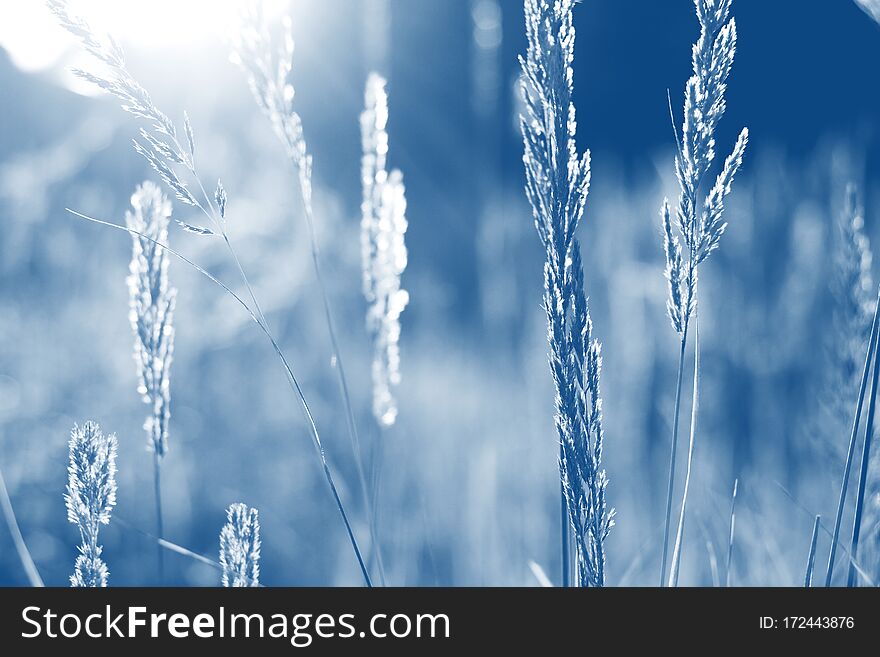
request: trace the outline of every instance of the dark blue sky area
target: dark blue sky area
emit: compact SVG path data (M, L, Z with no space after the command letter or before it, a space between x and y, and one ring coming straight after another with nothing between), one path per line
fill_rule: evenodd
M741 125L749 125L754 139L776 141L795 151L811 147L818 136L830 132L861 136L865 123L875 124L880 115L880 93L876 73L880 58L880 28L850 0L734 0L734 13L738 26L739 46L729 88L727 120L722 124L731 139ZM669 124L665 113L665 89L669 86L677 113L680 109L684 83L688 73L690 47L697 35L697 24L690 0L585 0L576 12L578 108L582 114L584 135L595 148L614 149L633 155L668 138Z
M424 257L437 271L457 271L461 280L474 280L473 227L490 195L500 192L524 204L521 137L515 127L514 84L518 74L517 56L525 50L522 0L501 0L503 36L496 62L498 82L492 114L481 118L474 110L472 90L475 51L470 0L391 0L390 67L390 164L404 170L412 216L431 217L430 221L414 222L409 237L433 246ZM758 154L771 146L784 149L794 162L806 161L818 142L829 137L844 139L864 154L869 178L880 174L880 86L875 75L880 61L880 28L851 0L733 0L740 42L728 94L728 112L718 131L719 151L728 152L743 125L751 129L750 153ZM653 156L674 146L665 93L670 88L677 124L681 121L682 92L690 70L690 48L699 33L692 0L584 0L575 8L576 42L575 79L579 148L592 148L599 168L620 161L630 184L655 176ZM314 154L316 177L340 196L350 213L357 214L360 203L360 141L358 116L362 108L364 80L371 65L364 54L363 34L368 3L363 0L323 0L321 19L295 30L297 104ZM18 73L0 57L0 80L15 103L8 103L0 128L0 153L12 152L32 141L50 141L69 121L70 113L100 107L94 100L79 98ZM234 139L239 112L255 112L238 73L231 68L222 72L239 103L231 107L227 139ZM157 93L172 115L183 111L159 84ZM223 44L217 44L210 61L224 61ZM173 84L185 84L186 76L176 66ZM508 212L524 212L523 207L509 207ZM198 96L186 101L197 106Z
M732 142L742 125L749 125L755 147L767 142L784 147L794 154L807 153L821 136L831 135L853 138L877 151L874 126L880 116L880 92L875 73L880 62L880 29L852 0L734 0L734 15L738 24L739 46L728 94L728 113L719 135L720 143ZM680 121L683 88L690 71L690 49L699 32L691 0L585 0L574 10L577 35L575 78L580 140L598 152L613 151L631 163L672 142L666 101L667 86ZM400 131L435 138L444 134L399 117L422 118L436 125L454 121L459 132L465 128L468 105L467 85L471 53L469 3L444 0L393 0L392 80ZM510 85L518 71L516 57L525 47L521 1L501 0L503 18L501 120L510 115ZM516 136L505 119L502 124L504 149L517 150ZM477 140L484 135L475 127Z

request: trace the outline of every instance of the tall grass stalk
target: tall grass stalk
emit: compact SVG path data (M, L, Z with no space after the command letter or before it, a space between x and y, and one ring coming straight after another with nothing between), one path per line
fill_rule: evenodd
M212 199L208 194L195 166L195 143L193 130L188 116L183 116L187 148L182 148L174 123L154 105L148 93L132 76L127 69L121 47L110 37L104 40L98 39L83 20L70 14L65 0L49 0L48 5L56 15L61 25L79 39L87 50L108 67L109 75L104 78L84 71L74 71L78 76L98 86L120 99L124 110L148 122L149 129L141 128L142 143L134 140L135 150L143 156L180 201L196 208L208 219L208 227L177 221L185 231L202 236L220 236L234 262L251 301L252 307L235 294L236 299L243 305L270 341L284 368L287 379L305 414L311 437L319 457L327 481L367 586L372 585L361 551L336 486L308 403L288 361L281 350L270 329L246 274L227 234L227 193L219 179ZM203 201L197 199L174 170L179 164L186 169L199 188ZM146 235L119 225L74 213L93 222L114 227L142 237ZM195 264L156 240L151 240L198 269L216 283L220 282ZM227 292L233 293L225 284L220 284Z
M312 200L312 158L305 140L301 118L293 108L295 90L290 80L294 50L291 20L287 15L282 20L283 33L280 45L276 48L268 25L259 4L251 3L242 11L243 27L235 35L233 41L233 59L245 72L252 93L258 105L269 120L296 172L309 240L312 266L322 303L324 318L332 353L332 361L345 411L346 421L360 486L366 510L371 540L379 571L380 581L384 584L385 576L374 518L373 503L367 484L359 435L341 351L320 260L320 254Z
M874 431L874 422L878 390L878 378L880 378L880 349L875 349L871 389L863 443L863 447L856 500L850 551L853 560L858 559L858 551L868 472L870 460L872 440ZM852 561L848 570L847 587L853 587L856 583L856 571Z
M579 244L576 233L586 203L590 178L590 153L578 154L575 138L576 128L575 109L572 102L575 29L571 18L575 0L524 0L526 34L528 42L526 55L520 59L523 76L521 87L525 109L519 120L523 137L527 196L530 201L537 231L546 253L544 269L544 306L547 317L550 365L556 392L555 420L560 446L560 477L568 514L562 530L563 564L567 557L567 527L572 530L576 555L575 578L579 586L605 586L605 541L614 523L614 511L606 506L607 477L600 464L603 444L602 409L599 386L601 370L600 343L593 337Z
M735 531L736 509L736 503L738 488L738 477L734 483L731 501L731 507L729 527L728 545L725 580L725 587L729 588L731 580L732 562L733 551Z
M148 449L153 453L154 487L157 535L160 539L164 537L164 526L161 493L161 465L168 448L168 426L170 418L170 391L169 376L173 353L174 336L173 317L177 291L168 284L168 257L166 252L149 241L133 236L132 258L127 282L130 294L130 319L135 338L134 354L138 375L138 391L151 410L144 425L148 438ZM156 184L148 181L138 187L131 198L132 211L126 213L126 225L161 242L167 241L172 205ZM164 550L157 546L159 581L164 582Z
M44 587L43 581L24 540L17 521L2 471L0 467L0 505L18 556L27 577L32 587Z
M880 287L878 287L878 296L876 301L870 336L854 414L846 458L830 547L825 579L825 586L830 588L833 575L837 547L845 504L855 448L870 369L877 349L878 331L880 327Z
M156 526L157 536L161 539L164 535L164 520L161 491L162 490L161 479L161 459L158 454L153 453L153 490L156 512ZM157 554L158 576L160 584L165 582L165 572L164 553L161 547L157 547Z
M661 213L669 297L667 307L672 326L680 338L679 364L678 368L660 578L661 587L665 581L677 459L677 448L682 382L689 326L696 313L698 268L717 247L727 225L723 218L725 198L741 165L748 139L748 131L744 127L711 188L703 195L700 190L715 160L715 130L726 108L724 96L736 49L736 25L730 14L732 0L693 0L701 29L699 38L692 50L692 74L685 88L684 117L676 161L676 173L680 188L674 232L668 202L664 200ZM676 543L668 580L669 585L677 583L683 541L690 476L695 445L699 375L699 348L695 339L693 399L686 481L676 535Z
M81 540L74 573L70 578L71 587L106 587L109 575L106 564L102 558L103 549L98 542L100 525L109 525L112 509L116 503L116 463L117 441L115 434L104 435L96 422L87 421L80 427L74 425L69 443L68 483L64 497L68 521L78 527Z
M812 531L810 547L808 555L807 564L804 581L804 587L809 589L812 585L812 580L814 568L819 529L821 520L821 515L816 515L814 522Z

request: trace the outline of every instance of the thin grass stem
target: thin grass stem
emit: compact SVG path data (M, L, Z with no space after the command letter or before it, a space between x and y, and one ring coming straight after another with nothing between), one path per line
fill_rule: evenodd
M660 576L660 587L664 586L666 579L666 568L668 557L668 549L672 510L677 454L678 431L680 416L681 396L688 327L688 323L686 319L681 337L676 389L673 430L670 454L670 464L668 482L663 547Z
M154 452L154 491L156 511L156 519L157 537L161 540L164 536L164 523L161 496L161 459L158 452ZM164 552L161 546L157 546L157 553L158 576L160 584L164 584L165 578Z
M0 502L5 520L23 568L32 587L44 588L44 583L37 569L21 533L3 476L2 469L0 469Z
M693 318L695 324L694 339L694 348L695 352L694 361L693 388L690 427L689 444L683 495L669 580L669 586L677 588L679 578L681 557L688 497L690 485L693 461L699 400L700 360L698 315L695 310Z
M560 485L560 515L561 537L561 587L571 587L571 567L570 542L569 519L568 508L564 484L561 480ZM562 445L559 450L562 451Z
M730 588L732 559L735 531L735 519L736 503L738 487L738 477L734 483L731 501L731 507L729 529L727 558L725 580L725 587Z
M369 508L377 542L371 556L376 559L383 586L386 585L384 569L380 562L381 558L381 546L378 541L380 521L381 489L382 472L384 467L385 457L385 443L387 439L386 433L383 427L379 424L379 435L373 446L370 462L370 497L371 507Z
M161 549L172 552L199 562L222 572L222 566L218 562L207 557L166 539L160 538L152 534L137 527L117 514L113 520L120 525L137 533L155 543Z
M219 563L208 558L200 554L167 540L146 535L156 541L157 545L160 549L166 550L189 558L211 567L222 572L222 567Z
M254 305L257 317L264 325L268 326L267 323L248 278L244 271L240 261L225 231L222 234L223 239L238 270L240 276Z
M821 515L816 515L812 531L811 542L808 557L804 581L804 587L809 589L812 585L812 580L814 568L819 529L821 520Z

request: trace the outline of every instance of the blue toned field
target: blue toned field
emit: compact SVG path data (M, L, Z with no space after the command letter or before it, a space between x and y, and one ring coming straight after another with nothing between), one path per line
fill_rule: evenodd
M871 248L880 242L880 1L752 0L303 0L262 2L50 0L0 6L0 567L0 585L218 586L343 585L401 586L875 586L880 583L880 446L873 435L880 363L877 272Z

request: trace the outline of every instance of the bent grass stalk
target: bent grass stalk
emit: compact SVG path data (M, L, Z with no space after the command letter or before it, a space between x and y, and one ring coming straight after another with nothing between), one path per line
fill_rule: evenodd
M873 579L861 565L857 560L852 557L847 547L838 541L837 546L843 554L847 562L853 565L857 572L865 581L870 586L877 586ZM815 514L795 498L792 493L783 486L779 481L774 481L776 485L786 497L786 498L811 519L815 521ZM819 529L830 538L833 539L832 530L825 526L825 524L820 522Z
M878 296L876 301L869 342L856 405L844 469L830 548L825 580L825 586L830 588L832 579L838 542L856 443L871 364L877 349L878 332L880 316L880 286L878 286Z
M337 489L312 412L289 362L269 329L245 301L223 282L199 265L171 247L125 226L92 217L68 208L68 212L87 221L112 228L147 239L188 265L226 292L245 310L267 338L281 363L289 385L299 401L304 414L312 441L322 466L324 476L335 502L345 527L351 545L356 557L366 585L371 588L372 583L347 514Z
M21 533L14 511L2 471L0 467L0 507L2 507L3 514L19 558L26 575L32 587L44 587L44 583L38 571Z
M294 46L289 16L283 19L284 37L276 56L270 34L259 5L250 5L244 12L243 17L247 27L235 36L233 56L245 72L254 98L271 123L296 170L309 241L312 266L322 303L324 318L332 354L332 361L345 411L346 421L357 473L367 515L369 531L381 583L385 585L385 575L375 521L373 502L367 484L360 441L344 365L320 261L319 248L312 199L312 157L309 153L303 132L301 118L293 108L294 88L288 79L291 71Z
M191 559L213 568L222 572L222 567L220 563L194 551L172 542L166 539L158 537L135 526L117 514L114 518L115 523L135 532L155 543L159 548Z

